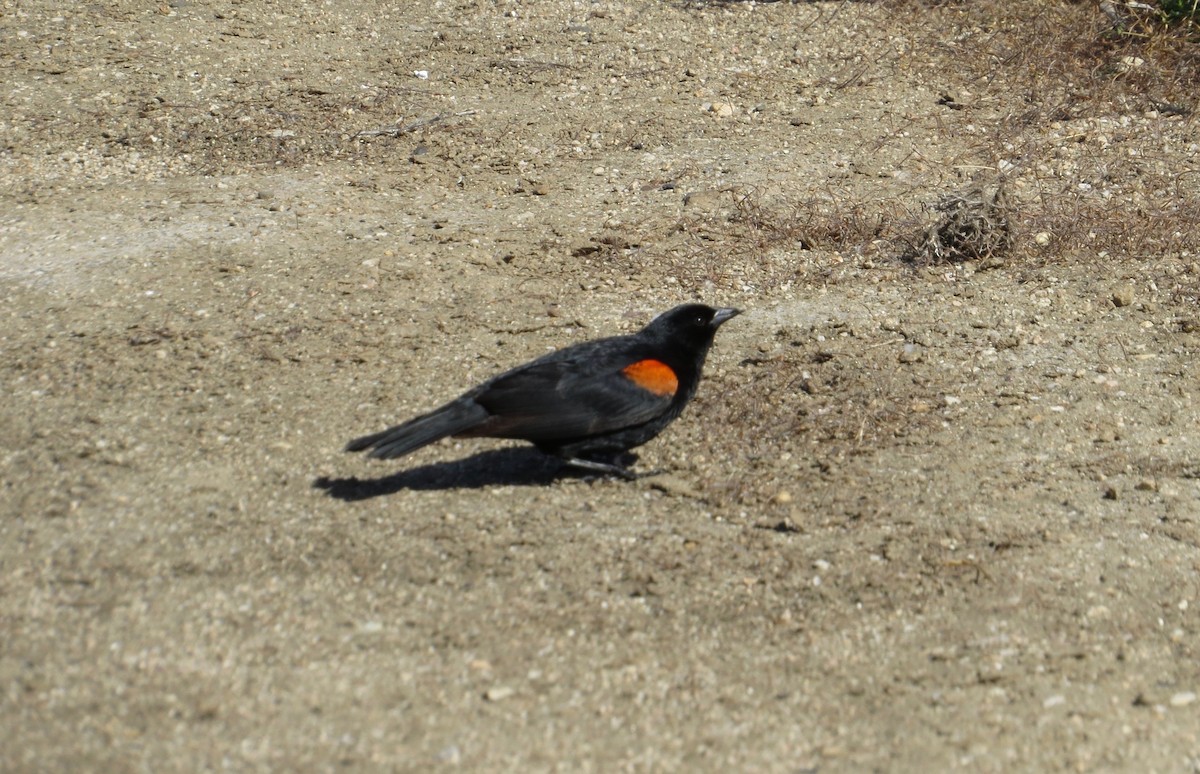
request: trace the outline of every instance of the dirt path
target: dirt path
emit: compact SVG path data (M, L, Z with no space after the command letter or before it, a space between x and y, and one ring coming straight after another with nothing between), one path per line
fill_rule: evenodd
M1110 69L1038 67L1044 31L1077 17L1100 39L1100 11L1016 3L1010 20L971 3L921 9L869 3L462 2L433 4L212 2L0 3L0 381L8 395L0 405L0 768L7 770L366 770L1187 771L1199 768L1200 419L1198 415L1200 139L1194 118L1161 107L1178 97L1119 50ZM692 298L748 310L720 331L697 402L641 455L640 467L669 473L634 483L566 477L532 449L486 441L443 443L391 465L342 454L344 441L437 404L496 371L568 342L637 328L657 312ZM1004 179L1013 247L1002 257L920 266L898 260L945 193Z

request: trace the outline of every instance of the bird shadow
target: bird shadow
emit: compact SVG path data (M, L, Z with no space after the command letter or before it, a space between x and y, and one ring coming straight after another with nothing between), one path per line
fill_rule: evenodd
M377 478L361 479L356 477L340 478L319 477L313 483L313 487L324 491L331 497L347 501L358 501L392 494L405 490L422 491L481 488L491 486L533 486L546 485L560 478L580 478L580 473L555 458L531 448L512 448L485 451L460 460L429 464Z

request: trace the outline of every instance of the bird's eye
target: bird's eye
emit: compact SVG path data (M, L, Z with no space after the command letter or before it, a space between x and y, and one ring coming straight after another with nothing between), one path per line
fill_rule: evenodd
M702 315L699 315L694 318L694 323L699 327L705 327L708 323Z

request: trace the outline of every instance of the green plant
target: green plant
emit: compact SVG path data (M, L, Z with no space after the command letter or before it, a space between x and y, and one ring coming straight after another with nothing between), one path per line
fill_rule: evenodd
M1176 23L1185 21L1200 22L1200 0L1160 0L1160 8L1169 23Z

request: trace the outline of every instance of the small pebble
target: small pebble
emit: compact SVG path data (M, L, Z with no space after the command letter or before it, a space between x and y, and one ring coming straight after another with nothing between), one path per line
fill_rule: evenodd
M780 490L772 499L773 503L781 505L791 503L793 500L793 496L787 490Z
M1116 307L1123 307L1131 305L1134 299L1134 288L1130 285L1123 285L1113 291L1111 299L1113 303Z
M487 700L493 702L499 702L511 697L515 694L515 690L510 687L504 686L489 688L484 695Z
M1114 501L1119 499L1119 493L1118 489L1114 486L1110 485L1106 489L1103 496L1105 499Z
M1186 691L1173 694L1169 701L1170 705L1174 707L1181 707L1189 705L1195 702L1197 698L1196 692Z
M719 118L726 118L732 116L734 112L734 108L730 103L715 102L708 106L708 111L714 114Z

